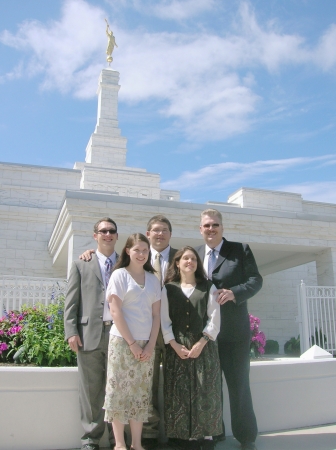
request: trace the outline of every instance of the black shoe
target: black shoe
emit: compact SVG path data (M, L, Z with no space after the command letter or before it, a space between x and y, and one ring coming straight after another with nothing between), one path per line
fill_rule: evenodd
M157 448L159 444L158 439L154 438L142 438L142 443L141 441L142 447L146 450L153 450Z
M99 450L99 445L97 444L90 443L82 445L81 449L84 450Z
M245 442L247 443L242 443L241 445L241 449L244 450L257 450L257 448L255 444L255 442Z
M216 444L214 440L204 439L201 443L201 450L214 450L216 445Z
M226 440L226 437L224 433L219 434L221 435L213 436L213 441L216 443L221 442Z
M166 445L172 449L175 450L185 450L185 443L186 441L181 439L175 438L169 438L167 443Z

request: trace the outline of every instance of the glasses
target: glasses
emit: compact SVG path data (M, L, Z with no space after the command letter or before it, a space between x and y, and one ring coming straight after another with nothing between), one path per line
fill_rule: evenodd
M163 230L159 229L161 230L157 229L154 229L150 230L152 233L157 234L168 234L170 231L167 229L161 229Z
M211 224L206 224L202 225L202 227L208 229L213 228L215 229L220 227L220 224L218 223L215 223Z
M117 230L115 229L100 229L102 230L98 230L99 235L100 234L107 235L109 234L112 235L117 233Z

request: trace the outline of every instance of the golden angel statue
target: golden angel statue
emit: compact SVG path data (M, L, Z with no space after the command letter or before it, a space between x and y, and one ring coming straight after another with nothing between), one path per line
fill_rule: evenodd
M106 51L107 57L107 61L109 64L110 65L113 60L112 56L112 52L113 52L115 46L118 47L118 46L116 43L115 38L112 31L109 26L107 19L105 19L107 25L106 30L106 34L108 38L108 43Z

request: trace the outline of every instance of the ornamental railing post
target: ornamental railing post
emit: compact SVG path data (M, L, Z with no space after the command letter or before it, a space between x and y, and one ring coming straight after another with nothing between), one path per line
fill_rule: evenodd
M306 291L306 286L302 279L299 288L299 312L301 320L300 327L300 348L301 354L308 350L310 348L309 337L309 326L308 309L308 305Z

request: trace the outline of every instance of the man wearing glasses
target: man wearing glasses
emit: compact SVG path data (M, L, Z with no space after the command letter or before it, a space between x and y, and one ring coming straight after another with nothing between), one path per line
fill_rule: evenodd
M151 245L151 263L162 286L166 275L169 264L172 260L177 250L170 247L170 241L172 233L172 227L170 222L164 215L157 215L148 220L147 227L147 236ZM165 364L166 350L162 334L161 328L160 328L155 348L155 355L153 375L152 397L153 413L148 422L143 424L142 439L142 446L147 450L151 450L157 447L158 443L160 419L158 403L159 391L160 364Z
M106 289L111 273L112 268L118 257L114 249L118 236L116 223L111 219L105 216L95 224L93 237L97 242L97 251L88 262L78 260L73 262L68 282L68 289L65 301L64 319L65 329L65 337L71 349L77 353L79 384L79 396L81 415L81 420L84 431L82 438L82 449L91 450L98 450L100 440L104 433L105 427L103 406L105 393L109 335L112 321L108 304L105 298ZM110 431L110 441L112 444L113 436L112 431Z
M259 272L252 251L248 245L236 242L231 242L222 237L223 231L222 216L220 212L214 209L207 209L201 213L200 231L206 244L197 248L200 257L204 264L204 268L208 276L217 288L218 296L218 301L221 306L221 328L218 337L218 344L220 363L226 379L230 401L231 419L233 436L241 443L241 449L256 449L255 442L258 432L256 419L253 408L249 379L250 361L249 357L250 339L250 326L247 305L247 300L256 294L262 288L262 278Z

